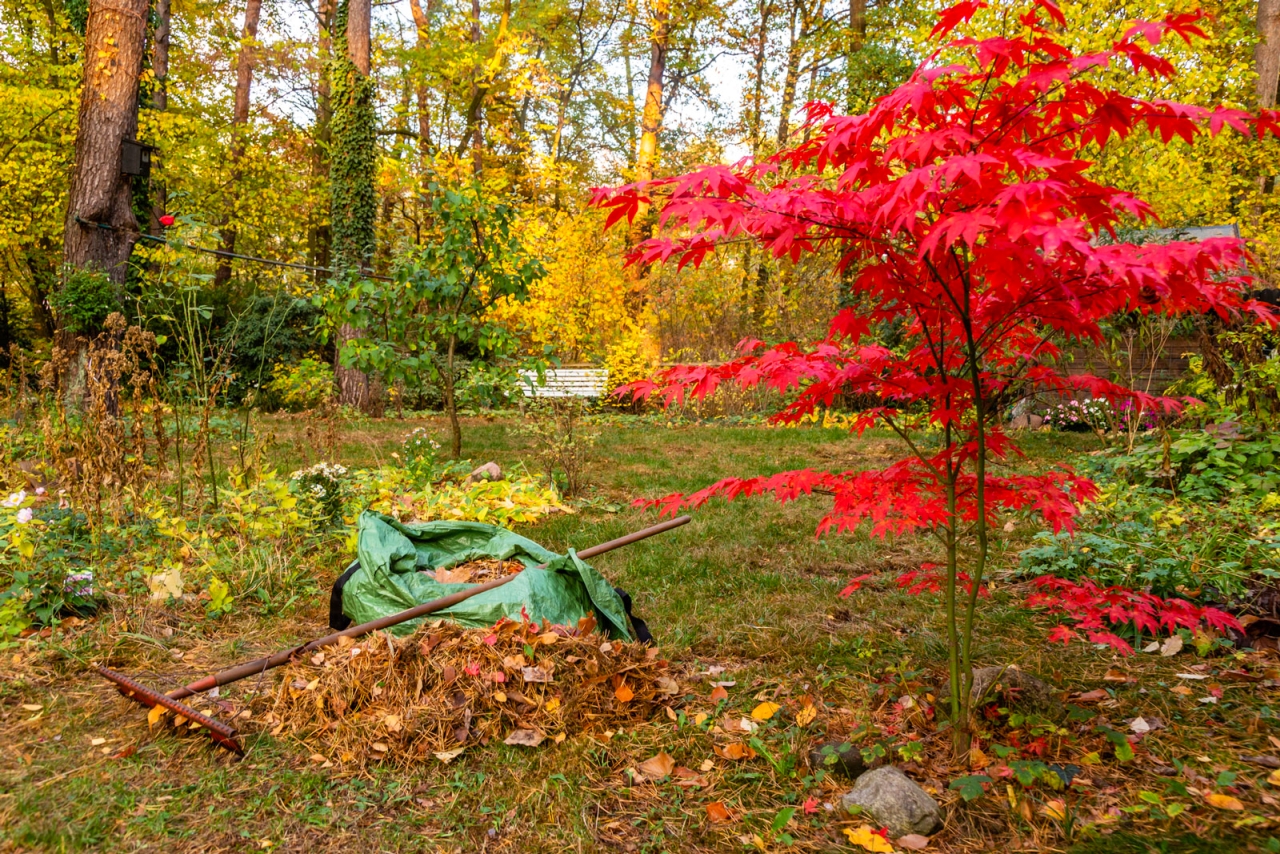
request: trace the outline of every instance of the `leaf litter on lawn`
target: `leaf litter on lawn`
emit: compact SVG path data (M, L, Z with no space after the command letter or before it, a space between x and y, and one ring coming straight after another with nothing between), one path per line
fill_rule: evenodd
M353 641L345 638L321 659L296 662L284 667L274 697L265 698L255 717L258 727L294 738L336 764L361 766L373 762L404 766L473 745L497 742L531 748L584 731L612 731L623 725L644 722L672 702L673 680L657 649L637 642L611 641L596 632L594 618L587 617L571 631L544 624L504 622L490 629L471 630L440 620L401 640L383 632Z

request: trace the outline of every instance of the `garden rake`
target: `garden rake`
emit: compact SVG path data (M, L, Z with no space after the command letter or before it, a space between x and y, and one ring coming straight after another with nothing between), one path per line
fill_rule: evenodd
M128 677L100 665L94 665L97 672L116 685L121 694L148 708L163 707L204 729L216 744L238 754L244 753L235 729L224 723L213 719L179 701L187 697L261 673L288 663L324 647L336 644L342 637L355 638L451 607L475 595L508 583L519 574L515 573L421 604L412 608L339 631L298 646L240 664L165 693L149 688ZM685 514L576 553L580 558L587 559L681 526L689 522L691 518Z

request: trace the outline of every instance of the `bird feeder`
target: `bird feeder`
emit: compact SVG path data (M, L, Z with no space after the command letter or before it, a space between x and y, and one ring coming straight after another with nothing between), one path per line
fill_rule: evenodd
M122 140L122 149L121 172L126 175L150 178L152 152L156 150L156 147L128 138Z

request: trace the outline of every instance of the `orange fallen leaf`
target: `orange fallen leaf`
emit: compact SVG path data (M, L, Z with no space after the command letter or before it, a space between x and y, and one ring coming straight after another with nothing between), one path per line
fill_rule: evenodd
M1244 804L1237 798L1231 796L1218 793L1208 793L1205 797L1206 802L1210 805L1216 808L1233 811L1244 811Z
M732 820L732 815L722 802L718 802L707 803L705 807L709 820L714 823L724 823Z
M618 701L624 703L628 702L634 698L634 692L627 686L625 682L621 682L615 690L615 696Z
M718 685L714 687L711 693L711 700L714 704L728 699L728 695L727 690L722 686Z
M717 746L713 747L714 752L719 756L728 760L737 761L745 759L754 759L757 755L755 750L748 745L740 743L731 743L723 747Z
M675 767L675 763L672 757L663 750L657 754L639 765L639 771L647 778L656 780L665 777L670 776Z

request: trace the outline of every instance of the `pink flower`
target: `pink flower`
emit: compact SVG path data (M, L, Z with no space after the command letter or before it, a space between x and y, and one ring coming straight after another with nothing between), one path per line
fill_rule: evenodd
M33 513L30 507L25 507L20 509L16 515L16 521L20 524L25 524L31 521Z
M165 215L160 217L159 218L159 222L162 226L167 227L172 226L175 221L175 217L172 215Z

